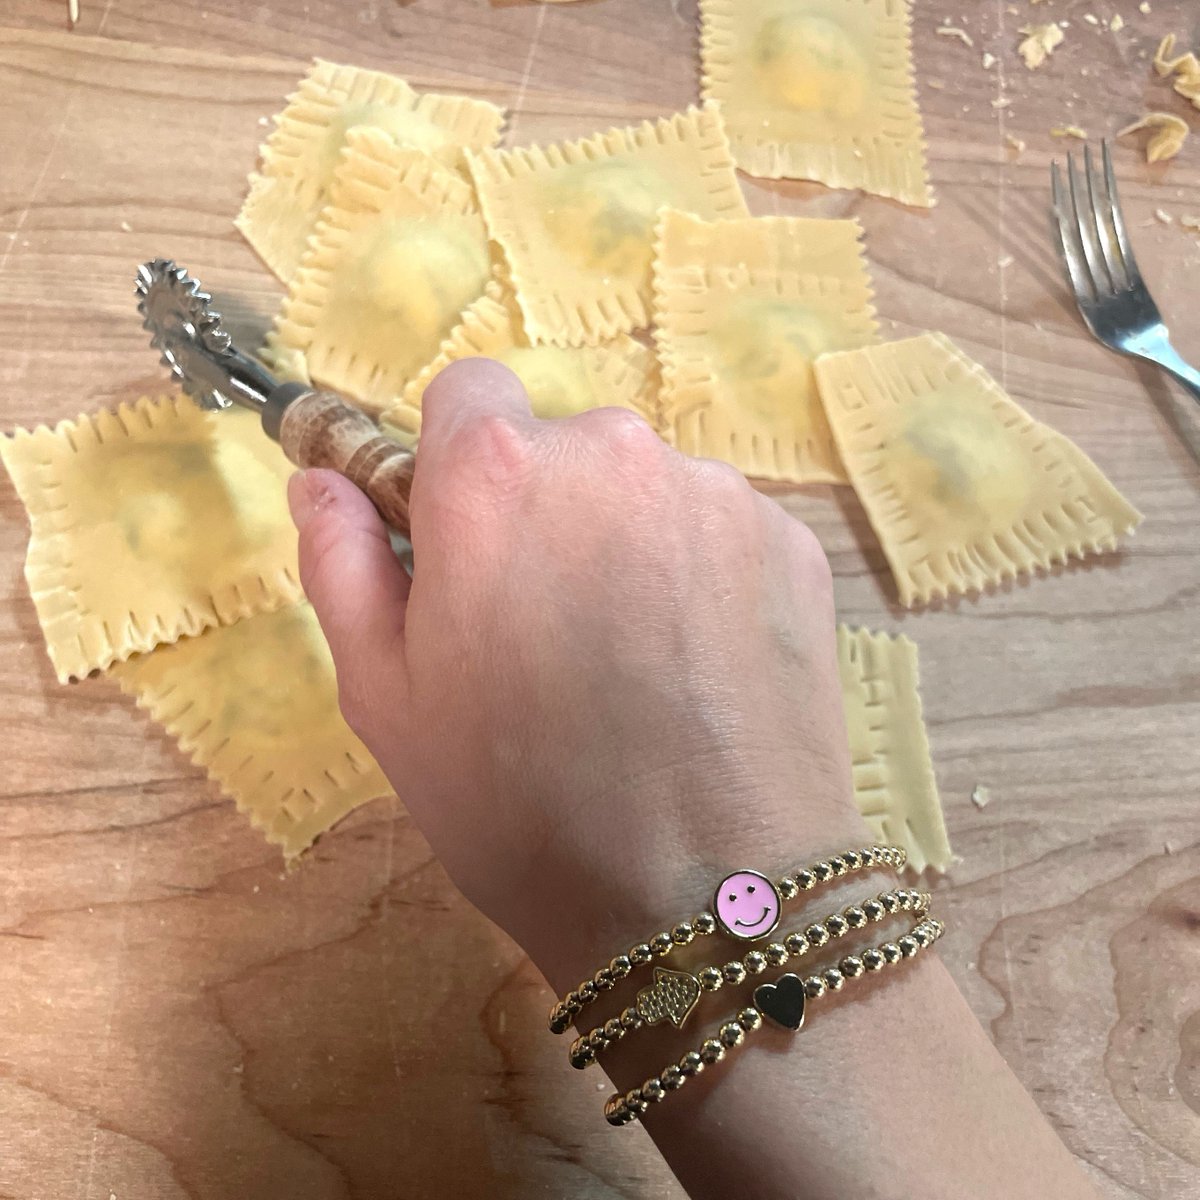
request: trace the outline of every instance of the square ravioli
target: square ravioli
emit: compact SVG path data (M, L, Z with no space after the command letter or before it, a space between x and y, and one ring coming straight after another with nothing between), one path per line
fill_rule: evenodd
M548 418L568 416L594 407L609 406L632 408L657 427L657 363L651 350L624 334L596 346L562 347L547 344L531 345L524 334L519 310L512 292L504 289L496 296L485 297L467 310L463 319L443 344L439 355L406 387L401 404L383 414L381 421L402 439L415 437L419 430L421 398L430 381L451 362L464 358L482 356L502 362L518 376L528 392L535 417Z
M563 345L591 345L648 324L654 227L660 208L675 207L708 218L744 216L747 212L717 107L708 105L633 128L613 129L584 140L518 150L471 152L467 156L491 236L503 247L530 341Z
M407 382L434 357L466 307L482 296L493 276L488 237L469 182L424 153L402 148L386 133L362 128L351 130L334 179L330 202L297 271L262 356L281 377L314 382L344 393L375 413L395 405Z
M934 203L926 169L924 135L913 82L909 5L906 0L701 0L702 95L722 105L735 160L748 175L815 180L836 188L857 188L926 208Z
M944 872L953 860L936 783L920 698L917 647L909 638L838 626L837 651L850 749L856 804L880 843L905 847L910 868L919 873L930 867Z
M297 545L286 502L286 480L295 469L263 432L255 413L204 413L187 398L147 399L31 431L20 430L0 441L0 455L30 516L31 532L25 572L51 660L60 681L66 682L178 638L300 600Z
M856 221L779 217L749 218L710 222L668 209L660 220L654 263L655 337L663 372L660 409L664 437L686 453L729 461L749 476L800 483L847 482L817 391L812 363L820 354L869 344L877 338L871 288L861 244L862 229Z
M820 358L815 367L822 398L844 463L883 548L905 606L939 597L979 590L1035 568L1114 548L1119 537L1132 531L1142 518L1072 442L1029 417L986 372L941 334L933 333L901 341Z
M115 666L112 673L121 687L178 741L182 750L228 793L256 827L291 860L301 853L322 833L360 804L391 792L385 776L339 713L333 663L313 610L305 602L191 638Z
M234 224L277 276L285 283L290 282L330 195L334 173L349 129L363 126L382 130L402 145L428 153L450 166L461 166L463 148L492 146L500 138L505 118L504 111L487 102L456 95L420 94L396 76L316 59L276 122L276 127L261 150L261 170L250 175L250 191Z

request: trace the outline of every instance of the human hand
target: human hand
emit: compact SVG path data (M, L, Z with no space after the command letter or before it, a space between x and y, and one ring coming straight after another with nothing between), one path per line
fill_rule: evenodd
M344 715L377 759L459 889L522 945L557 986L568 987L625 944L707 904L712 883L739 865L776 875L816 853L870 840L853 804L835 653L832 589L828 565L814 535L722 462L689 459L668 447L638 415L616 408L553 421L536 420L516 375L491 360L473 359L447 367L425 392L422 437L410 503L415 569L411 582L393 553L376 510L349 482L328 471L295 476L289 495L299 528L302 580L332 648Z

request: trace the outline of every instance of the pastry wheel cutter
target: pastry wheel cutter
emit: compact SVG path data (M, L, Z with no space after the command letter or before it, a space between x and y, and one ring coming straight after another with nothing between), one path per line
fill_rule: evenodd
M238 406L259 412L264 432L279 443L290 461L300 467L330 468L347 477L368 495L388 524L403 537L409 537L409 497L415 460L414 454L383 434L371 418L334 393L316 390L311 385L277 381L262 365L237 350L198 280L171 260L157 259L139 266L136 283L139 310L154 347L188 396L208 411Z

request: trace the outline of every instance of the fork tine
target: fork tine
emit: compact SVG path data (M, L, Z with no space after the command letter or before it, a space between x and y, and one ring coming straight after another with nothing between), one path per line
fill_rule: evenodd
M1112 209L1111 201L1107 194L1102 194L1094 166L1090 143L1084 146L1084 165L1088 199L1097 234L1098 245L1104 262L1106 275L1113 291L1125 290L1127 283L1118 249L1110 232Z
M1098 248L1099 236L1091 207L1080 200L1081 187L1078 180L1073 154L1068 154L1068 184L1072 208L1075 214L1080 240L1097 297L1110 293L1112 288Z
M1126 229L1122 211L1108 142L1105 138L1102 142L1102 155L1104 174L1111 210L1111 220L1130 287L1141 285L1141 276Z
M1091 302L1094 298L1094 289L1083 262L1079 245L1079 236L1073 208L1069 209L1058 162L1054 161L1051 166L1052 198L1058 236L1057 241L1077 299L1080 303Z

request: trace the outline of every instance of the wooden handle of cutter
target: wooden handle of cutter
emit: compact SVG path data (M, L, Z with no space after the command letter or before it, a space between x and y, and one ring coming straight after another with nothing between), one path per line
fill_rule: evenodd
M290 461L303 468L319 467L335 470L356 484L373 502L386 522L405 538L409 536L409 498L416 455L382 434L372 419L331 392L305 392L286 406L279 423L279 442Z

